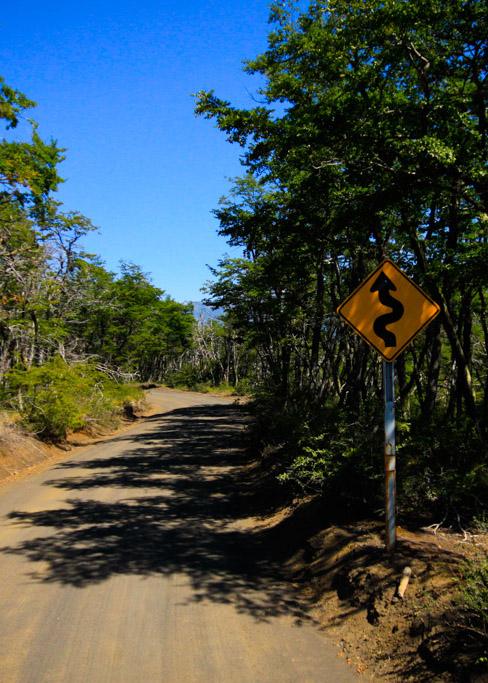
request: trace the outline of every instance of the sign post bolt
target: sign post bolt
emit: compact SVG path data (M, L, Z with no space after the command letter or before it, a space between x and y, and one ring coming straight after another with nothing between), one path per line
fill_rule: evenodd
M385 502L386 524L386 547L389 552L393 551L396 543L396 458L395 425L394 386L394 362L383 361L383 377L385 410L384 417L385 445L384 451L385 465Z

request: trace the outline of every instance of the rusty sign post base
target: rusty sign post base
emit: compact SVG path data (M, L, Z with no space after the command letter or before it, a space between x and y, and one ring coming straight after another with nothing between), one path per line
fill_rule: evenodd
M385 442L385 448L384 452L385 462L385 500L386 522L386 547L388 551L393 551L396 543L396 458L395 425L394 386L394 362L383 361L383 378L385 410L384 420Z

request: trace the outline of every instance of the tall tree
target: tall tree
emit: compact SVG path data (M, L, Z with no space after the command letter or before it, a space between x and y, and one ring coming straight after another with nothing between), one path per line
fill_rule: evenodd
M371 351L342 328L333 314L337 305L381 258L388 254L439 302L443 313L428 335L417 338L397 363L402 417L419 416L428 426L433 419L468 421L480 435L486 428L487 385L486 320L488 239L486 203L487 5L476 0L457 0L447 5L439 0L336 0L318 0L299 13L297 3L274 3L271 12L272 27L266 52L247 63L247 72L261 76L260 106L240 110L211 92L198 93L196 112L215 121L231 142L241 146L245 174L218 212L221 234L244 248L246 262L221 262L212 291L216 304L227 306L259 346L260 354L273 356L267 372L269 383L285 401L320 406L331 400L357 417L367 410L366 396L380 396L379 366ZM277 385L274 370L280 364L285 375ZM268 318L260 312L268 305Z

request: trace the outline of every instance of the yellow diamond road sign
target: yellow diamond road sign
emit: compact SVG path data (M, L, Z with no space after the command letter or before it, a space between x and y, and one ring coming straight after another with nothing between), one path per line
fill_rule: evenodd
M396 359L399 355L420 331L427 326L440 311L440 307L414 283L390 260L386 259L360 284L337 309L337 313L359 334L382 355L384 359L390 362Z

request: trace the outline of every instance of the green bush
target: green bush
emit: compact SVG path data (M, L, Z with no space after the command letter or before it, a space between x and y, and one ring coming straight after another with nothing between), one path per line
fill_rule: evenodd
M464 566L460 582L461 594L461 605L465 612L469 625L470 629L477 633L484 642L486 647L488 643L488 554L483 553L476 558L467 562Z
M189 363L184 363L180 369L174 371L167 376L165 381L166 381L167 386L172 387L194 388L199 382L199 374L193 365Z
M263 389L256 391L255 399L249 406L255 417L250 438L254 450L258 452L278 476L278 480L294 495L321 493L331 504L336 503L342 507L361 509L365 506L376 506L382 501L384 468L383 457L383 437L381 413L373 401L368 403L368 412L360 416L351 416L347 410L332 403L321 405L311 403L304 394L297 393L279 403L272 393Z
M279 474L279 481L296 493L320 493L330 501L340 501L349 506L364 506L372 511L383 506L384 452L383 406L379 398L362 404L360 414L353 414L350 409L331 403L319 406L307 403L306 397L298 395L288 398L280 404L271 393L262 390L250 406L256 416L252 436L258 453L274 454L274 465ZM403 521L423 524L442 520L447 524L470 526L485 513L488 490L488 456L485 444L481 443L472 423L468 419L448 422L436 416L427 426L421 411L406 419L399 406L396 420L398 507Z
M195 367L186 362L180 369L169 374L166 379L166 385L172 388L179 388L204 393L221 393L227 395L236 393L235 387L225 382L216 385L209 380L202 379L201 374Z
M13 370L6 376L5 391L10 397L10 404L17 409L21 416L23 424L42 439L55 442L65 440L68 432L86 428L94 429L110 426L126 405L138 400L143 396L142 391L135 386L117 383L88 363L67 364L60 356L55 358L39 367L33 367L27 370Z
M236 395L241 396L250 396L253 394L254 388L252 380L249 378L245 377L240 379L236 385L235 390Z
M434 418L428 426L424 425L421 420L413 420L408 433L398 436L399 503L404 513L419 518L423 515L426 519L445 520L445 524L458 523L460 519L466 525L471 525L474 517L484 514L486 497L488 492L488 466L486 446L481 443L472 424L467 420L449 423Z
M383 462L382 451L382 435L379 429L372 429L370 421L363 421L358 418L353 422L346 420L342 410L335 408L323 408L323 421L319 433L313 433L319 426L315 426L298 441L293 458L285 471L279 477L280 481L306 493L319 492L327 496L329 500L342 500L349 506L377 503L382 493Z

